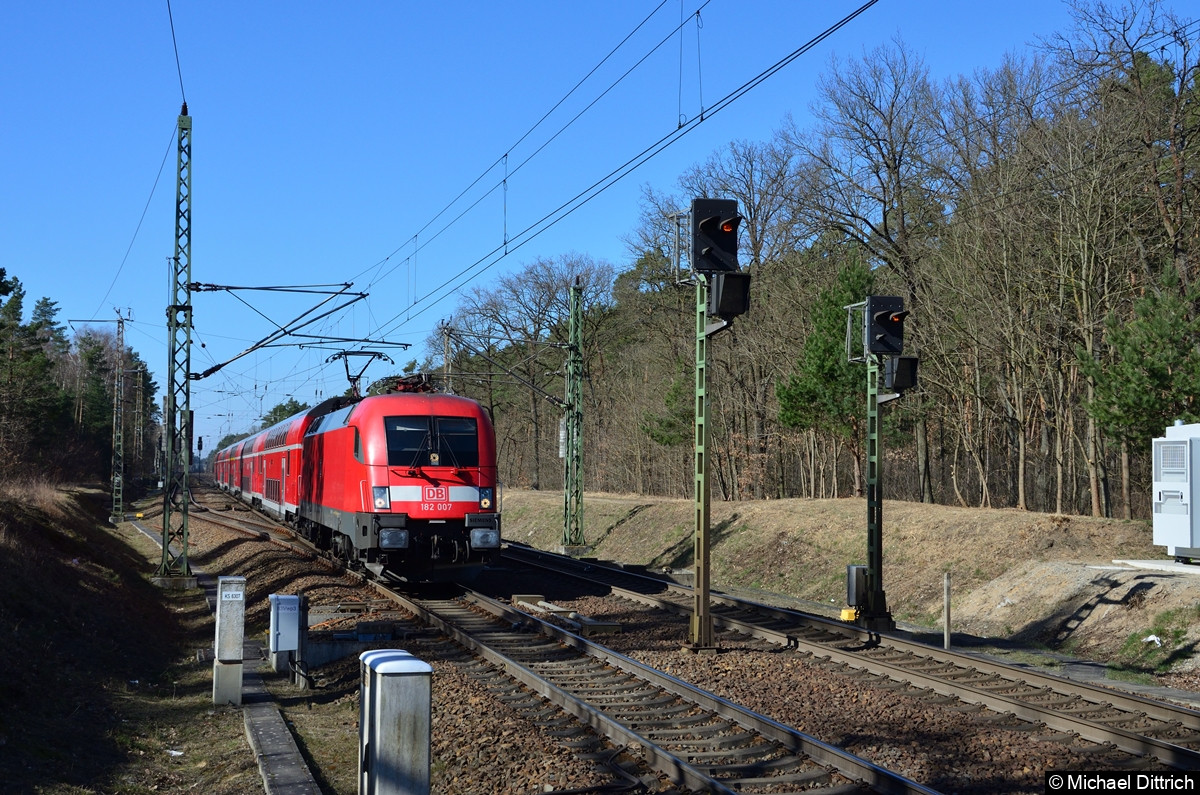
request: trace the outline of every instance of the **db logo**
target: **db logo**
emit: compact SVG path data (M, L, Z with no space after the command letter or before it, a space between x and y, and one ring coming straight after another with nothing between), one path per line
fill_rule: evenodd
M424 501L448 501L448 491L446 487L423 486Z

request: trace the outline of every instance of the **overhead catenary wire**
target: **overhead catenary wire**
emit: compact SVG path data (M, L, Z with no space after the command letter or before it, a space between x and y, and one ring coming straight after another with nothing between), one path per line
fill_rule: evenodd
M413 294L412 304L394 316L375 327L381 331L392 325L401 314L407 314L404 325L427 311L429 298L440 296L445 288L456 289L472 277L483 272L569 215L664 149L704 119L726 106L728 102L718 102L711 111L703 108L697 116L676 130L676 134L666 136L608 174L511 238L505 232L504 239L520 241L516 246L506 245L505 241L472 264L461 270L445 282L419 298ZM420 249L432 242L464 214L465 210L431 236L423 235L427 230L501 162L508 163L509 151L502 156L402 245L370 269L379 269L407 243L414 242L414 256ZM672 31L605 90L513 169L506 169L505 179L498 184L503 187L511 176L578 120L590 108L618 84L627 78L646 58L674 36L677 30ZM537 129L607 61L666 4L664 0L562 98L533 125L509 150L522 143ZM870 1L800 49L792 58L806 51L878 1ZM694 13L699 30L700 12L711 0L705 0ZM393 272L390 270L376 275L372 281L378 281ZM766 77L760 74L749 86L757 85ZM423 304L426 307L413 314L412 308ZM748 88L744 87L736 96L743 95ZM688 22L685 17L681 22L680 29ZM499 258L492 259L498 252L503 252ZM494 191L494 186L485 196Z
M470 266L444 282L431 292L431 296L456 281L452 291L486 270L580 207L677 139L669 134L600 180L525 229L513 239L506 240L505 253L488 262L488 258L496 255L499 249L493 249ZM713 105L709 114L714 114L732 103L849 21L875 3L867 3L858 10L725 96ZM1008 190L1003 198L998 196L975 202L973 206L999 202L1003 199L1010 199L1004 204L1010 207L1012 194L1032 189L1039 182L1035 182ZM1037 93L1047 93L1075 82L1074 78L1061 80ZM1056 175L1061 178L1097 165L1093 163L1079 166ZM1100 159L1101 164L1129 152L1118 152ZM983 120L977 117L966 120L967 124L978 123ZM1127 168L1129 163L1118 164L1118 169ZM426 310L421 310L409 317L419 316ZM963 204L958 210L966 210L968 206ZM1189 25L1174 33L1188 30ZM680 129L680 135L690 131ZM545 221L545 227L538 228Z
M124 255L108 287L100 301L95 314L103 307L116 284L128 260L156 191L177 134L177 127L172 125L167 146L149 194ZM182 73L181 65L170 0L166 0L167 11L178 78L183 106L186 110L186 95Z
M592 198L599 193L588 195L586 190L576 195L573 199L563 203L558 208L545 216L538 222L527 227L525 231L531 235L528 239L520 240L520 234L514 237L518 238L517 245L508 247L500 246L486 254L474 263L466 268L458 272L454 277L419 299L419 301L414 300L414 305L425 302L434 297L437 292L447 286L453 283L454 285L453 289L460 287L468 280L474 276L485 271L500 261L503 257L499 257L493 261L489 261L500 249L504 249L507 255L516 251L521 245L547 229L552 225L573 212ZM428 309L428 305L419 311L415 315L411 314L403 321L406 323L417 317ZM610 173L610 177L616 176L614 181L623 177L628 172L620 173L621 169L619 168ZM706 113L709 115L716 112L722 107L721 103L717 103L712 109L706 109ZM601 192L608 185L602 185L603 180L593 184L592 188L598 188ZM393 317L378 326L381 328L396 321L396 316ZM732 93L726 97L731 101L737 98L741 94ZM632 163L636 160L635 168L646 160L637 160L636 157L627 162ZM750 90L756 83L749 81L745 84L746 90ZM544 228L538 228L538 224L543 221L548 222ZM788 61L784 62L780 62L779 68L786 66ZM1000 197L996 197L992 201L998 202L1002 201ZM652 147L642 151L644 154L651 151ZM651 157L662 149L650 153L649 157ZM572 202L578 200L580 204L572 206ZM964 204L958 209L965 209L969 206ZM767 72L762 79L771 76ZM561 215L555 216L555 213L561 211ZM974 117L973 120L977 121L980 117ZM674 141L667 141L666 145L668 145ZM508 238L507 230L504 238ZM423 230L428 228L428 224L426 227L422 227ZM1012 195L1011 189L1008 195ZM995 116L998 114L990 114L989 115ZM459 277L466 277L460 280ZM479 270L474 270L477 266ZM614 183L608 183L609 186ZM486 172L481 177L485 176Z
M414 302L414 306L433 298L440 299L498 263L583 206L719 112L805 53L812 49L877 3L879 0L868 1L717 101L712 106L657 140L511 237L507 245L498 245L441 283L420 299ZM395 331L386 327L408 312L405 322L422 314L437 301L414 313L411 306L386 321L382 333Z
M578 120L583 113L577 114L557 131L532 154L527 157L511 172L507 168L510 151L516 148L532 134L565 102L572 96L641 29L654 17L668 0L662 1L561 98L547 111L499 158L489 166L452 200L403 243L376 264L356 275L354 281L371 270L377 271L399 251L410 243L414 245L413 257L424 247L430 244L480 202L498 188L507 189L507 179ZM499 183L449 221L433 235L422 238L422 234L453 207L502 162L505 166L505 176ZM401 262L389 270L376 274L371 283L382 280L392 273ZM505 200L504 238L507 238L507 194ZM263 347L276 347L273 343L264 341L257 344ZM633 72L632 68L618 79L617 84ZM589 104L588 109L598 101L599 97ZM712 0L704 0L702 8ZM601 96L613 89L612 85ZM211 367L207 373L214 372Z
M490 173L503 163L507 167L507 160L511 152L518 147L552 115L558 108L572 96L642 28L654 17L668 0L662 0L659 4L591 69L527 130L469 184L444 206L409 238L379 262L356 275L355 280L371 270L380 267L388 261L408 243L417 241L422 234L455 205ZM441 234L449 225L418 246L414 254ZM706 5L712 0L704 0ZM506 169L506 180L509 175ZM561 128L555 136L562 132ZM461 214L454 219L461 218Z
M107 301L128 260L154 196L159 182L171 151L172 145L175 141L176 129L173 125L161 163L140 216L125 253L106 291L101 299L97 308L92 314L97 314Z
M181 99L185 109L187 105L186 94L184 86L178 46L175 30L170 0L166 0L169 21L177 71L181 92Z

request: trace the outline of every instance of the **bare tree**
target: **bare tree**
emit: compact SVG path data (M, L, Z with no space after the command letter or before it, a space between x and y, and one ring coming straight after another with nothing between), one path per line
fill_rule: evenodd
M820 101L812 110L818 121L816 129L807 132L790 123L785 132L804 160L802 190L812 203L804 207L799 218L813 231L833 230L860 245L900 280L910 314L914 340L919 346L922 302L926 295L923 266L936 241L942 220L943 172L930 161L940 151L935 96L924 62L900 42L865 53L861 59L841 63L836 57L819 81ZM917 420L918 474L922 501L933 501L926 422Z
M490 287L477 287L463 298L456 312L456 324L469 332L471 349L482 352L492 361L479 363L488 367L486 402L495 413L499 436L509 443L510 469L521 483L538 490L550 468L543 461L544 450L558 435L546 431L547 395L562 396L562 366L570 311L569 290L578 280L583 289L585 307L597 307L607 300L612 278L612 267L582 255L566 255L551 259L537 259L518 272L503 275ZM528 413L503 410L495 371L501 365L522 382L512 390L513 380L507 378L510 394L522 395ZM585 338L596 339L595 321ZM459 354L459 361L472 358Z

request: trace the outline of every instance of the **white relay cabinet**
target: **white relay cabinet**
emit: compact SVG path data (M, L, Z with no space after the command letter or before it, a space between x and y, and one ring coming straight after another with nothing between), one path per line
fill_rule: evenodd
M1200 424L1183 424L1177 421L1175 425L1167 428L1163 436L1152 441L1153 465L1153 544L1166 546L1168 554L1181 561L1200 560L1200 518L1196 515L1200 507Z

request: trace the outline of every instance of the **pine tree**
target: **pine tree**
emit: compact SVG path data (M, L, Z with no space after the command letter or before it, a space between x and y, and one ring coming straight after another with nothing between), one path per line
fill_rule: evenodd
M857 462L861 462L862 442L861 426L865 417L865 372L862 366L847 362L845 342L846 306L863 300L872 289L873 273L856 257L839 270L835 284L820 293L813 311L814 330L808 337L794 373L776 388L780 404L780 423L791 428L813 428L827 433L846 444Z
M1107 363L1094 360L1079 352L1081 367L1096 380L1096 398L1085 407L1109 433L1138 447L1148 448L1151 439L1162 434L1164 428L1177 419L1187 422L1200 420L1200 319L1191 310L1200 302L1200 290L1193 289L1182 295L1174 271L1166 270L1159 291L1146 294L1133 305L1133 317L1127 320L1111 315L1105 320L1106 336L1113 358Z

